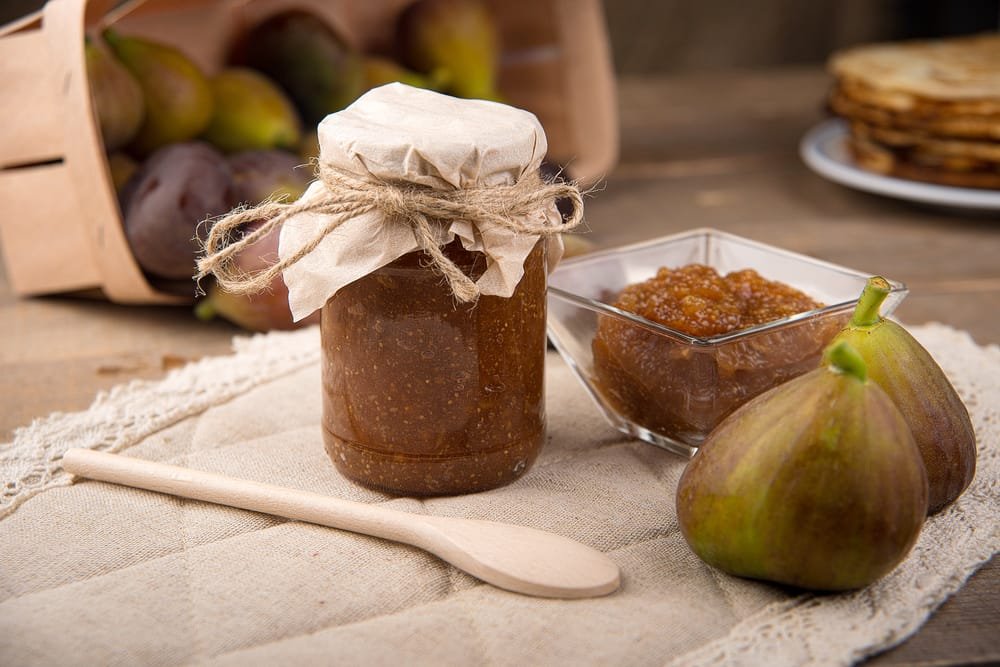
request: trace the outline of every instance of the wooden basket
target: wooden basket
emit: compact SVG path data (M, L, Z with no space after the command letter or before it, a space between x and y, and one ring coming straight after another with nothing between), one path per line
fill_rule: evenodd
M0 105L0 200L4 207L0 228L5 267L13 290L20 295L96 290L112 301L123 303L174 303L191 301L158 291L147 280L130 252L89 93L84 56L84 34L113 24L126 34L145 36L177 46L209 73L219 70L233 37L275 12L294 7L306 9L328 22L356 46L368 50L388 43L395 16L412 0L134 0L115 8L118 0L50 0L40 12L0 28L0 80L4 81ZM618 143L614 82L600 0L537 0L529 4L489 0L505 45L499 86L511 104L536 112L547 132L552 160L569 165L573 176L590 182L601 178L616 162Z

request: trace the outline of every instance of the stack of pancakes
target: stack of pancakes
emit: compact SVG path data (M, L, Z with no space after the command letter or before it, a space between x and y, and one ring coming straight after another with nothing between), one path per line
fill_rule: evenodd
M828 66L837 80L828 102L832 110L850 123L849 148L859 166L878 173L953 186L1000 189L1000 33L944 40L869 45L841 51L832 57Z

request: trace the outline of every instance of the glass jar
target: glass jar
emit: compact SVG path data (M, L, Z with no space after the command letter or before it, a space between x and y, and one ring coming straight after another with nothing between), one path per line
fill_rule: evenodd
M525 260L523 277L511 297L481 296L475 304L459 304L440 274L428 266L428 258L422 251L411 253L339 290L323 307L321 322L323 357L323 431L326 450L339 470L350 479L370 487L396 494L435 495L470 493L508 484L525 473L537 456L545 436L544 371L546 336L546 241L540 240ZM445 247L446 254L474 280L487 268L484 254L465 251L457 241Z

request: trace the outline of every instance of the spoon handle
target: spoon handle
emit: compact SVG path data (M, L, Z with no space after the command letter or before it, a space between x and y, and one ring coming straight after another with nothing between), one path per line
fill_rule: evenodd
M293 489L135 458L80 448L71 448L63 455L63 467L68 473L88 478L203 501L229 506L360 533L409 544L420 540L422 525L420 516L371 505Z
M617 589L620 582L618 566L604 554L584 544L556 534L512 524L447 517L416 515L385 508L267 484L87 449L67 450L62 462L67 472L92 479L260 512L378 537L415 546L430 552L473 576L500 588L529 595L560 598L576 598L606 595Z

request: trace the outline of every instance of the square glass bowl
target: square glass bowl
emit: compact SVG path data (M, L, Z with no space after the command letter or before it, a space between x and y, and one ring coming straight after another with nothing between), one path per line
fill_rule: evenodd
M693 455L712 429L733 410L757 394L817 367L823 348L846 325L870 274L830 264L813 258L712 229L696 230L567 260L549 276L548 329L550 339L588 391L607 420L620 431L685 456ZM662 267L678 268L694 262L712 267L721 275L750 267L765 278L798 288L824 307L742 330L705 338L691 336L611 306L624 286L650 279ZM880 311L888 316L908 293L903 284L890 280L891 290Z

